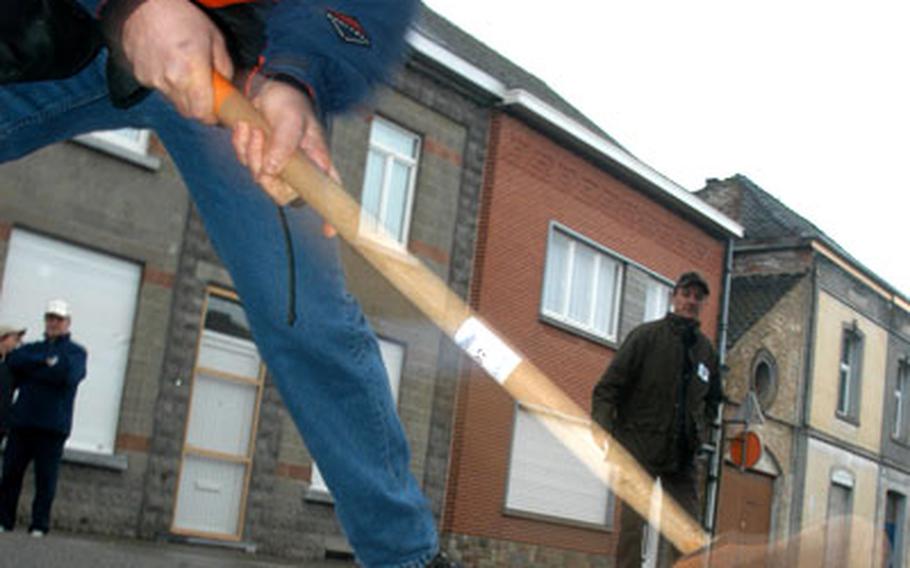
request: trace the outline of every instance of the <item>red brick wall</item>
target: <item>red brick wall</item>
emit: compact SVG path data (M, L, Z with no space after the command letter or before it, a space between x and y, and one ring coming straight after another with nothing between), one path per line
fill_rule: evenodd
M548 140L541 134L505 114L494 118L485 184L472 295L473 305L506 337L585 408L590 408L590 392L611 358L614 350L538 321L549 222L555 220L640 264L673 280L685 270L698 269L716 292L711 296L702 316L706 334L715 336L725 243L595 166ZM503 516L514 410L511 398L492 381L475 370L462 383L459 393L444 528L448 532L533 543L594 553L610 553L614 541L610 533L561 524Z

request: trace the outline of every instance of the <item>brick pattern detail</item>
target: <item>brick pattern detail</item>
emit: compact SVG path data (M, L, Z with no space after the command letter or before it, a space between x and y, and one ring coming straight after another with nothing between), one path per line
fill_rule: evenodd
M118 451L127 451L147 453L150 448L150 438L146 436L123 432L118 435L116 441L116 447Z
M468 566L478 568L512 568L533 566L537 568L612 568L615 564L612 557L601 555L593 555L565 549L546 547L530 543L503 540L460 534L449 534L443 539L442 546L452 558Z
M549 224L554 220L618 253L671 279L687 270L698 269L714 290L720 290L725 243L591 162L571 153L525 124L503 113L492 122L470 302L496 329L565 390L582 408L589 408L592 389L615 350L539 321L539 311ZM586 555L612 555L616 534L559 523L504 516L514 412L513 399L480 372L472 369L461 383L457 405L449 484L443 528L445 532L474 535L478 539L533 543L539 547L567 550ZM703 328L709 336L715 336L720 294L714 294L703 312ZM541 565L535 560L526 565Z
M168 288L173 288L175 280L175 273L161 270L148 266L146 266L143 271L143 284L150 284Z
M296 480L310 482L312 475L312 469L311 465L302 465L279 462L277 467L276 474L279 477L287 478Z
M419 240L411 239L408 245L408 249L413 253L418 256L425 258L442 265L446 265L449 263L450 257L446 251Z
M441 158L458 167L462 167L462 157L460 153L447 147L442 143L431 138L428 137L423 140L423 151Z

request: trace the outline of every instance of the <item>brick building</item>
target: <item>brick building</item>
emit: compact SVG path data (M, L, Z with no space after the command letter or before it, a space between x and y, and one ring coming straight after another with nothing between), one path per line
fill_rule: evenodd
M843 558L852 566L902 565L908 555L906 503L908 474L907 433L907 298L855 259L823 232L743 176L710 181L699 195L744 225L746 236L735 244L729 355L728 395L739 402L752 391L762 407L765 423L755 428L764 441L765 457L754 468L743 471L726 468L720 507L727 508L732 526L749 526L749 532L768 534L776 542L845 514L852 519L847 525L828 524L823 555L810 555L804 550L793 550L793 565L822 566ZM874 530L884 530L893 545L888 550Z

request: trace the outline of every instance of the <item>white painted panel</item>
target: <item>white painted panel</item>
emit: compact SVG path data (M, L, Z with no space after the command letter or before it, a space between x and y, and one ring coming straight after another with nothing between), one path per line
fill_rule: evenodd
M254 345L251 341L233 337L206 329L202 334L197 366L254 379L258 377L261 361L259 354Z
M0 321L29 327L25 341L39 341L43 336L43 314L48 300L61 297L70 303L72 314L72 338L88 350L87 376L79 388L75 406L73 433L67 442L67 447L99 453L113 453L123 386L131 344L141 272L138 264L76 246L16 228L11 235L0 295Z
M188 455L184 459L179 485L174 524L176 529L235 535L239 529L238 524L243 488L245 469L243 465L224 462Z
M198 372L194 381L192 404L189 420L187 439L188 444L195 447L245 457L248 453L257 393L257 386L237 383L207 376Z
M558 441L533 413L519 408L514 433L506 502L508 509L602 525L606 523L609 497L608 487L593 474L567 449ZM579 424L577 428L588 428ZM586 432L579 435L590 435Z

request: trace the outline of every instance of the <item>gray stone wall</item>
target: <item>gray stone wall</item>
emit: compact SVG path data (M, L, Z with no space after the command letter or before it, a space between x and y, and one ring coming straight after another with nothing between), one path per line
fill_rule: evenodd
M64 460L52 518L53 528L132 537L139 532L143 493L149 459L147 451L154 428L154 414L173 297L172 282L176 271L189 199L170 161L162 158L159 169L151 171L108 154L72 142L52 146L16 161L0 166L0 230L0 259L5 259L10 231L20 227L75 245L127 259L142 265L142 276L117 429L115 456L82 455L76 462L70 453ZM22 521L27 521L32 491L30 477L19 504ZM78 340L78 320L73 331Z
M446 536L443 546L452 551L451 557L463 563L465 567L478 568L525 568L529 567L542 568L612 568L615 564L613 556L594 555L576 551L546 547L522 542L476 537L469 535L452 534Z

